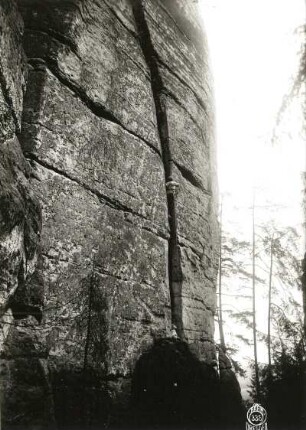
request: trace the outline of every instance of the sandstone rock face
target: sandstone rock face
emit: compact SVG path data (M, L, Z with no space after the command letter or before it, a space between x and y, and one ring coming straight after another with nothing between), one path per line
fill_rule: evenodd
M1 186L0 234L1 292L2 415L5 428L55 428L122 425L128 417L132 376L142 355L157 343L168 338L180 339L187 347L170 348L169 358L189 348L194 357L209 370L197 374L215 376L211 367L215 354L213 342L217 256L217 233L213 106L207 50L194 2L181 0L2 0L0 6L1 32L0 46ZM178 194L171 189L179 184Z

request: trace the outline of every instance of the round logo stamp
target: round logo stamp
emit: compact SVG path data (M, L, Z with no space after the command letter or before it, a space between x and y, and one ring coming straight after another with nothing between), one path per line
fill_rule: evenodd
M267 413L265 409L259 404L255 403L247 412L247 430L256 430L267 429L267 423L266 425L267 417Z

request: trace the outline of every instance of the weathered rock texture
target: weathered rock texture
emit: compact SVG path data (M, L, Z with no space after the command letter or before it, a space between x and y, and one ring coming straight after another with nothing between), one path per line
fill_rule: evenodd
M164 351L168 367L176 353L182 357L177 367L198 362L191 374L203 382L217 380L214 370L213 317L215 306L216 246L216 196L212 98L206 46L193 0L1 0L0 9L1 194L0 244L1 282L1 334L2 419L5 428L32 428L101 427L143 422L135 420L137 404L143 405L144 398L135 403L135 380L139 367L154 373L154 361L145 361L155 350ZM190 391L186 386L177 398L176 412ZM206 393L201 404L200 409L211 410ZM157 352L156 364L159 369L164 367ZM180 187L177 195L170 190L177 183ZM185 421L167 417L173 425ZM168 338L170 343L159 344ZM184 387L185 377L179 380Z

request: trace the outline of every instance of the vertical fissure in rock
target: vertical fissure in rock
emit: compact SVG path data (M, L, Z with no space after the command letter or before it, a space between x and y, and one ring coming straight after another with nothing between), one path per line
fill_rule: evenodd
M182 315L182 273L180 248L178 242L177 222L176 199L176 194L178 189L178 185L173 179L173 167L174 163L172 157L171 146L169 140L169 133L166 106L166 95L164 89L162 78L159 72L157 56L152 42L149 29L146 20L144 8L142 0L131 0L135 20L138 32L138 36L143 54L151 76L151 87L155 106L158 130L160 140L165 177L165 184L167 196L167 206L170 235L169 239L168 260L168 268L171 306L172 324L180 338L184 338Z

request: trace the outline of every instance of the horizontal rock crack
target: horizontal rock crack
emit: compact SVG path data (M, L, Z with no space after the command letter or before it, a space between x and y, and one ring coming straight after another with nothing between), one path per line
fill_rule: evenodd
M29 59L29 64L33 66L34 70L41 70L41 67L46 67L58 81L62 83L65 87L69 88L78 99L96 116L107 120L119 126L131 135L144 142L153 152L157 154L161 157L161 152L150 142L129 129L121 123L118 118L104 106L100 103L94 101L87 95L85 90L75 83L69 79L67 77L64 73L60 71L55 61L50 59L46 60L34 58Z
M141 214L134 211L130 208L124 205L117 200L111 198L103 194L89 186L83 182L52 165L49 163L39 159L35 154L31 153L25 153L25 156L28 161L32 161L53 172L64 177L69 180L77 184L92 194L109 207L115 210L121 211L124 215L129 214L133 215L139 219L149 222L147 218ZM143 225L139 225L135 224L140 228L147 231L152 234L166 240L168 239L167 235L158 228L150 227ZM33 174L31 176L38 180L40 180L37 175ZM129 220L129 219L125 217L126 222L136 225Z
M191 86L180 76L174 71L162 60L158 54L156 54L158 62L173 75L185 86L192 92L199 105L200 105L206 114L208 115L207 107L206 106L199 96Z
M29 160L32 160L49 170L50 170L76 183L88 191L93 194L101 200L101 199L110 207L121 211L130 213L142 219L146 219L144 216L134 211L128 207L124 205L117 200L111 198L101 193L89 186L83 182L52 165L44 161L39 159L35 154L31 153L25 153L25 157Z

